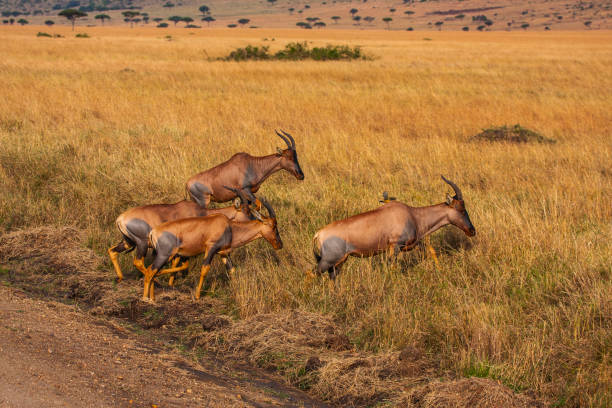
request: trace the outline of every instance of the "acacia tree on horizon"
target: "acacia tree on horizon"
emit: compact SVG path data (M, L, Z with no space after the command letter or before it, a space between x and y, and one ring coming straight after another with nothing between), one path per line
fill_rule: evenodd
M242 18L237 21L241 26L242 27L243 27L250 22L250 19L244 18Z
M68 8L70 9L65 9L61 11L58 15L66 18L72 23L72 31L74 31L75 25L76 20L83 17L87 16L88 14L79 10Z
M101 20L103 27L104 25L104 21L110 19L111 17L109 15L105 14L98 14L93 18Z
M125 18L125 22L126 21L130 23L130 27L133 28L133 23L136 22L136 17L140 15L140 12L134 11L124 11L126 12L122 12L122 14Z
M382 19L386 24L387 22L387 28L389 31L390 27L390 23L393 19L390 17L386 17Z
M206 16L202 18L202 22L203 21L207 22L208 26L209 27L210 27L210 23L215 21L217 20L213 17L211 16Z

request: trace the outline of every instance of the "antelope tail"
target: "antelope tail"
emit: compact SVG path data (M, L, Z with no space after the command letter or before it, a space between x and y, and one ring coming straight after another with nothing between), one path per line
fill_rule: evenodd
M116 224L118 228L124 237L130 237L129 231L128 231L126 227L126 223L125 223L122 215L120 215L116 220Z
M151 248L155 249L157 245L158 237L156 233L155 235L155 230L153 229L149 232L148 237L148 246Z
M315 258L317 263L321 260L321 249L319 239L319 233L317 232L314 237L313 240L313 254Z

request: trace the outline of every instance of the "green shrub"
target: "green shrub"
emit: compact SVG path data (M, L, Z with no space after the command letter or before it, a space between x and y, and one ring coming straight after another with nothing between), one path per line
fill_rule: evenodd
M230 53L228 57L225 58L225 60L235 61L256 60L266 60L271 58L270 54L268 53L269 47L265 46L260 47L256 46L249 45L244 48L238 48Z
M39 37L48 37L52 38L52 35L44 32L38 32L36 36Z
M75 37L78 38L90 38L90 36L86 33L77 33Z
M334 60L368 59L362 51L360 47L351 47L344 45L328 45L324 47L316 47L310 48L306 41L288 43L285 47L274 54L269 54L269 46L257 46L249 45L244 48L238 48L230 53L227 57L220 59L228 61L263 60L273 59L274 60L301 60L310 59L319 61Z

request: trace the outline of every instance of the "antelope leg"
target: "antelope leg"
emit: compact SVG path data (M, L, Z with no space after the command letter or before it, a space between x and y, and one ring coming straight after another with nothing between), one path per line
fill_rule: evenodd
M200 278L195 295L196 299L199 299L204 280L206 276L210 269L210 264L205 264L207 265L203 265L201 269Z

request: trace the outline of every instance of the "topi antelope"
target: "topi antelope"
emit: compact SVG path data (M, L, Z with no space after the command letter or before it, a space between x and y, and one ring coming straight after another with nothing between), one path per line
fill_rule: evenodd
M227 161L192 177L186 182L186 190L188 195L203 208L207 208L210 202L225 202L235 198L237 194L222 187L227 186L243 191L252 202L256 200L253 194L257 192L264 181L274 173L282 169L291 173L299 180L303 180L304 176L298 161L295 142L291 135L283 131L275 132L287 145L287 149L283 150L279 148L276 154L260 157L255 157L245 153L237 153Z
M317 263L316 272L321 275L326 270L333 281L349 255L362 257L375 255L388 250L392 256L397 256L400 251L408 251L414 248L422 238L446 225L451 224L464 231L466 235L471 237L475 235L476 231L465 208L462 192L457 185L442 176L443 180L453 188L455 196L451 198L448 194L446 202L426 207L411 207L396 201L391 201L374 210L331 223L317 232L313 241L314 253Z
M117 275L118 283L124 278L117 259L119 253L128 252L136 249L136 254L133 265L144 274L146 270L143 262L149 247L148 238L149 232L155 227L165 222L183 218L204 216L215 214L222 214L231 220L242 221L251 221L250 211L247 201L236 198L233 206L215 209L204 209L194 202L185 200L172 204L160 204L148 205L132 208L122 213L116 220L116 224L124 238L116 245L107 250ZM171 286L174 281L171 276Z
M231 221L225 216L218 214L202 217L195 217L176 220L162 224L152 229L149 235L149 241L156 254L154 261L145 272L143 300L154 300L154 288L153 279L158 275L177 272L188 268L189 261L185 260L181 265L159 271L169 260L178 257L182 259L191 257L204 253L204 260L195 294L196 299L199 299L202 286L211 264L213 257L217 254L221 255L231 276L234 269L229 256L232 250L261 237L265 239L276 249L281 249L283 245L277 228L276 215L266 200L262 197L261 202L268 212L268 218L254 209L250 211L256 219L243 222Z

